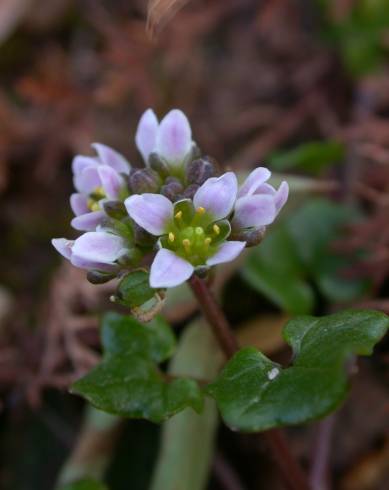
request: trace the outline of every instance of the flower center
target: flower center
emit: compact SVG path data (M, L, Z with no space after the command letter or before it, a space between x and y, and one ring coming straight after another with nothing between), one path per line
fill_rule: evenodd
M180 209L175 212L173 221L170 226L168 234L161 239L162 246L173 251L178 255L189 261L192 265L196 266L205 264L207 259L216 252L220 244L219 238L221 233L219 225L215 223L210 222L210 217L204 208L197 208L190 217Z
M87 203L87 205L90 211L97 211L101 210L100 201L102 199L106 197L106 195L103 188L101 186L94 189L94 190L89 196Z

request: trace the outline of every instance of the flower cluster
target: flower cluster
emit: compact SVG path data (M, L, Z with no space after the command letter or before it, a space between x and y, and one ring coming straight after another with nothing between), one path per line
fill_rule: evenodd
M95 282L106 281L146 262L147 257L153 257L150 269L150 285L154 288L167 288L176 286L189 279L193 273L205 274L210 267L234 260L246 246L256 245L262 239L266 226L272 223L287 200L289 187L284 181L277 190L269 184L270 171L263 167L255 168L240 187L233 171L220 175L214 161L207 157L200 157L199 149L192 139L191 127L185 115L180 110L172 110L159 122L150 108L141 117L136 133L135 141L144 161L144 167L134 169L121 154L102 144L93 144L97 156L76 156L73 162L74 184L77 192L71 196L70 203L75 216L71 226L85 233L75 240L53 239L53 246L74 265L89 271L88 277Z

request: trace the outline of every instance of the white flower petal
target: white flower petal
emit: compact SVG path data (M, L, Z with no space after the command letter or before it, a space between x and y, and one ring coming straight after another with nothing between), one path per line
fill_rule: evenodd
M250 195L238 199L235 206L235 213L232 222L233 228L239 228L258 227L268 225L274 221L276 213L274 197L269 195Z
M276 212L278 214L287 201L289 193L289 187L286 181L283 181L281 184L274 197Z
M74 175L78 174L84 170L86 168L90 166L94 166L98 165L98 160L94 157L80 155L76 155L78 156L75 156L72 162L72 170Z
M151 266L150 275L150 286L154 288L168 288L177 286L190 278L195 268L186 260L178 256L173 252L167 249L161 249L157 253Z
M159 125L157 117L152 109L147 109L143 114L139 121L136 133L135 138L136 145L142 156L146 164L147 164L149 156L151 152L155 151L156 147L158 129Z
M159 126L157 137L157 152L171 163L181 163L182 161L191 149L192 143L192 137L191 128L188 119L182 111L177 109L173 109L163 118Z
M112 199L115 200L120 198L120 194L125 184L122 176L115 170L113 168L106 165L102 165L98 167L98 172L101 182L104 191L108 199Z
M88 213L89 211L87 203L87 198L84 194L78 193L73 193L70 198L70 203L73 213L77 216Z
M107 165L111 167L118 172L121 173L129 174L131 166L125 157L115 150L108 146L103 144L95 143L91 145L95 149L102 164Z
M64 238L57 238L52 240L51 242L54 247L61 255L67 259L70 259L72 254L72 247L74 243L74 241L72 240L68 240Z
M84 194L90 194L97 188L101 186L101 180L98 174L98 164L94 165L91 165L85 168L79 173L74 175L74 185L77 191Z
M246 242L238 241L226 241L221 245L216 253L206 261L207 265L212 266L223 263L233 261L243 250L245 248Z
M231 211L234 205L236 199L238 183L234 172L228 172L219 177L213 177L208 179L196 192L193 199L194 204L196 208L201 207L205 208L207 212L211 213L215 220L226 218Z
M126 199L124 203L128 213L133 220L141 227L150 233L156 236L163 235L166 231L166 226L168 222L173 216L173 205L171 201L164 196L157 194L146 193L141 195L133 195Z
M97 227L97 226L101 224L106 217L105 213L102 211L96 211L92 212L81 215L74 217L71 222L71 226L75 229L81 231L94 231Z
M85 268L95 267L98 268L105 265L111 265L126 252L127 248L124 240L119 236L104 232L87 232L80 236L73 244L71 261L80 268L83 263Z
M255 193L256 190L270 178L271 172L267 168L263 167L258 167L251 172L244 182L240 188L238 192L238 198Z

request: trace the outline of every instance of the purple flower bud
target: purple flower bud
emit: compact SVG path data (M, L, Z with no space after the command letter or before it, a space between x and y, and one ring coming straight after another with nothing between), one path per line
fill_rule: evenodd
M189 184L196 184L200 185L204 183L207 179L215 175L215 169L213 165L209 160L205 159L197 159L188 163L186 167L186 179Z
M161 188L160 193L165 196L173 202L180 198L184 189L184 188L181 182L177 179L173 177L168 177L165 182L165 183Z
M187 186L182 194L182 197L185 198L189 199L193 199L200 186L197 184L192 184L188 186Z
M147 192L153 193L158 191L160 187L161 183L159 176L153 170L148 168L141 169L132 171L129 177L129 183L132 193L137 194L141 194Z

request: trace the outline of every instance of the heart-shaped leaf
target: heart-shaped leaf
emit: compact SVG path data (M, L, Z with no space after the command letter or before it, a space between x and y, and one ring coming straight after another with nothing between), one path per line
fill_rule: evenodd
M292 366L284 369L253 348L242 349L227 364L216 381L207 387L207 392L216 399L225 422L232 428L247 431L260 431L280 426L303 423L323 416L337 408L346 395L348 387L346 363L354 355L370 355L375 344L382 338L389 326L389 317L380 312L350 310L320 318L307 316L294 318L284 327L284 339L293 348L294 361Z
M84 377L74 383L72 387L72 392L83 396L93 405L99 409L110 413L133 418L144 418L158 423L187 407L191 407L197 411L201 411L203 402L203 396L196 382L191 379L180 378L168 382L158 368L157 364L166 360L172 355L175 347L175 338L170 328L160 317L145 325L131 317L110 313L103 318L102 339L104 351L103 361Z

